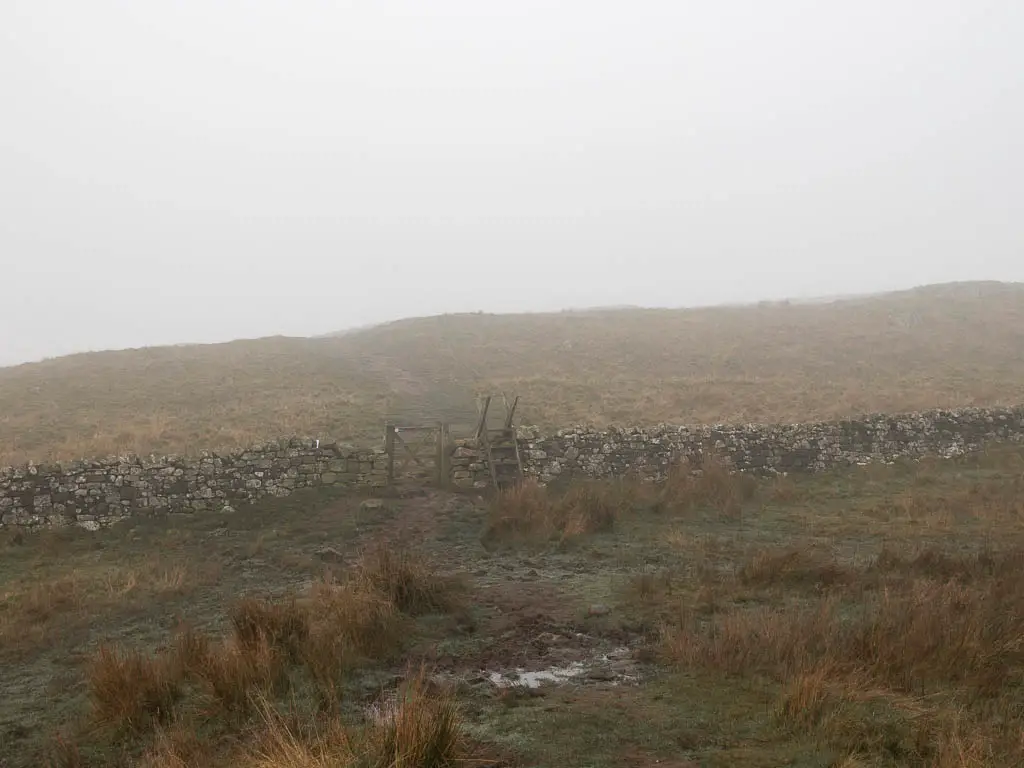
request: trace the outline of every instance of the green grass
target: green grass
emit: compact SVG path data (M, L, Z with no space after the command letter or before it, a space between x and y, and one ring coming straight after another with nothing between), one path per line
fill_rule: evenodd
M281 766L445 765L456 759L480 765L589 766L977 766L1018 764L1024 759L1021 636L1024 546L1024 449L1005 447L968 457L758 481L707 471L698 482L680 474L658 489L596 484L548 492L547 508L598 509L599 525L584 525L527 536L508 520L532 508L457 494L395 499L371 514L340 492L304 492L235 513L136 519L99 534L76 530L2 534L0 565L0 749L12 768L32 766ZM587 672L567 684L528 691L496 689L483 673L564 666L577 661ZM398 719L367 720L366 709L395 686L407 707ZM325 562L317 553L326 544L334 554Z

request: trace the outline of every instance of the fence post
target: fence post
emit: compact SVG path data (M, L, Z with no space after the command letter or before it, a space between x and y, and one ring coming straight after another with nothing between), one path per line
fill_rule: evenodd
M437 456L436 460L437 472L437 484L439 488L444 489L449 486L450 478L449 430L449 425L443 421L438 423L437 428Z
M385 450L387 457L387 484L390 486L394 484L395 437L395 425L389 422L385 426Z

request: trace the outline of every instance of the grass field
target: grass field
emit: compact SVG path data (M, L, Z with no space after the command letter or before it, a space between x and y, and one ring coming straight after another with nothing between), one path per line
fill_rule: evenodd
M136 519L99 535L77 530L0 533L0 758L5 768L94 766L325 768L329 766L699 766L730 767L1007 766L1024 764L1024 448L1002 446L974 456L773 479L733 476L710 464L698 475L679 470L661 488L615 483L547 489L526 485L493 499L406 488L374 503L332 492L300 493L232 513Z
M379 441L387 414L411 421L440 418L472 423L477 392L502 390L522 396L519 422L555 428L585 421L597 425L633 423L792 422L949 406L1024 403L1024 284L983 283L950 285L819 305L781 305L685 310L630 309L531 315L459 315L407 320L331 338L274 338L217 345L171 347L87 354L0 369L0 464L123 453L183 453L230 448L267 438L304 434L362 443Z

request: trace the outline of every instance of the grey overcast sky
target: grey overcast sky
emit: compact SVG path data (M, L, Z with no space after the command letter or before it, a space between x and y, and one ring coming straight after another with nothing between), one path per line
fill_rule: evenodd
M972 0L665 0L661 2L421 0L1 0L0 16L0 365L83 350L282 334L307 335L404 316L457 311L523 311L611 304L675 306L881 290L954 280L1024 280L1024 2Z

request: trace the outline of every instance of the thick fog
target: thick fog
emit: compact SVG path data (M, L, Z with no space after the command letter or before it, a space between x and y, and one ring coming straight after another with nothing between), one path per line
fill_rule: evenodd
M1024 280L1024 3L955 0L641 2L224 0L4 0L0 5L0 365L83 350L282 334L309 335L398 317L456 311L525 311L612 304L675 306L885 290L953 280Z

